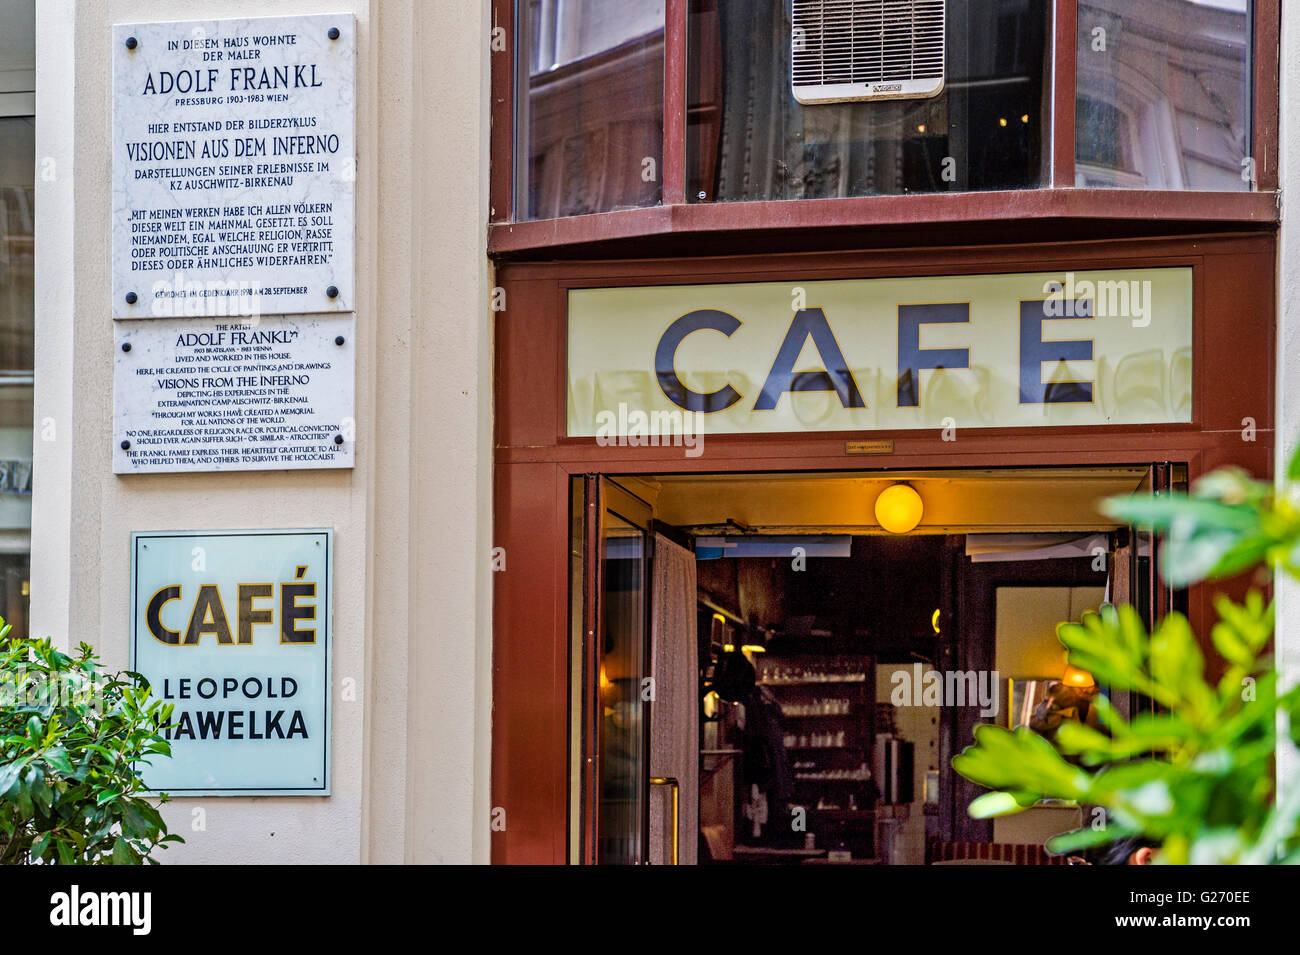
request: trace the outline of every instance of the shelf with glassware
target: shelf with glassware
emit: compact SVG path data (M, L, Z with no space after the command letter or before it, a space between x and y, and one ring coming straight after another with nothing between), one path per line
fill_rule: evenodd
M758 682L769 688L781 707L783 740L790 762L794 784L792 807L806 810L808 846L849 853L858 858L870 857L873 850L876 788L870 771L875 723L875 658L864 654L766 653L758 660Z

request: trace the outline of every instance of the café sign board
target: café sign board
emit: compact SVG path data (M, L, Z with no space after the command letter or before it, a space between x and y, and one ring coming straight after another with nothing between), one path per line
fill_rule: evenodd
M154 697L175 707L163 731L172 747L172 758L156 757L143 773L149 789L177 795L328 795L330 791L332 596L333 530L317 528L286 530L136 532L131 539L131 667L148 679Z
M113 27L113 317L133 318L352 311L354 307L355 26L352 14L120 24Z
M581 289L568 292L567 435L604 439L675 433L676 427L704 434L1130 425L1192 421L1193 287L1191 268L1144 269Z

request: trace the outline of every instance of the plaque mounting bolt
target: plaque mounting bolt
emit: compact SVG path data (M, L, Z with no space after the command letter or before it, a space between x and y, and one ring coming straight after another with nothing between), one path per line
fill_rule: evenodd
M327 35L330 40L335 40L339 39L340 35L340 30L336 27L331 27L328 31Z
M131 446L131 442L128 440L123 440L120 445L121 449L124 451L128 451Z
M124 352L130 352L132 348L131 342L124 342L121 346L121 350Z
M336 286L332 285L327 287L326 292L327 298L334 299L338 297L339 292Z
M344 442L344 438L341 434L337 434L334 438L334 443L337 445L342 445Z
M133 36L128 36L125 41L125 45L127 49L134 50L137 48L138 44L137 38Z
M138 295L133 291L126 293L125 298L126 303L130 305L134 305L138 300Z
M336 346L341 346L345 344L345 336L340 335L335 338L335 342Z

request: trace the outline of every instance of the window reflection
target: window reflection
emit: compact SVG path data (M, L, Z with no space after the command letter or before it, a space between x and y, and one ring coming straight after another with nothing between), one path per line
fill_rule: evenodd
M34 121L32 116L0 117L0 612L19 634L27 634L26 621L31 514L33 417L34 285Z
M1077 186L1236 191L1252 189L1253 170L1247 160L1251 135L1251 36L1253 13L1251 0L1081 0L1078 6L1076 175Z
M34 0L8 0L0 5L0 614L20 635L28 635L29 565L32 487L34 323L35 9Z
M1050 5L1044 0L973 0L947 4L945 88L933 98L802 106L794 100L791 85L791 2L757 3L752 0L691 0L689 29L688 198L696 201L789 199L1028 188L1046 184L1047 56L1050 40Z
M658 204L662 197L664 0L529 0L521 11L525 62L518 71L516 153L517 177L516 217L531 219L570 216Z
M33 175L34 151L34 117L6 117L0 119L0 377L30 379L33 366L33 281L34 186Z
M644 531L611 513L606 518L603 546L602 643L600 648L599 701L602 723L599 736L599 763L600 767L598 861L605 864L638 864L643 857L645 766L642 685L645 667L645 560Z

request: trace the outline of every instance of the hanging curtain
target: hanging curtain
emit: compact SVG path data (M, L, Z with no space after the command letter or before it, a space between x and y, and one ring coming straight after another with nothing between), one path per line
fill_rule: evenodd
M654 679L654 699L651 705L651 775L677 778L680 785L680 865L695 864L697 859L698 805L698 769L699 765L696 606L696 567L693 553L661 535L655 535L653 562L651 675ZM653 864L669 864L672 840L671 791L667 786L652 786L650 798L649 860Z

